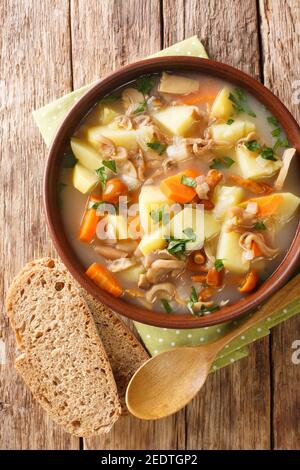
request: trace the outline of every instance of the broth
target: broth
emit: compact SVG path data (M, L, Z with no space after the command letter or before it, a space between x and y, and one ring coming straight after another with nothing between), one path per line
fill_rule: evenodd
M296 159L292 160L283 188L276 191L274 184L282 170L282 158L288 145L282 129L266 108L253 97L229 83L208 76L188 74L175 75L165 74L147 76L125 85L95 105L80 124L63 159L61 174L62 189L60 193L62 218L69 241L83 265L87 268L96 262L112 271L112 275L121 289L111 291L112 295L124 295L126 300L155 310L198 315L208 314L228 303L234 302L254 289L274 272L291 244L298 222L299 186L297 182L298 169ZM109 187L116 191L114 179L118 181L119 194L128 196L128 207L139 201L139 219L143 229L140 235L142 240L128 242L132 234L123 237L124 222L118 212L107 218L103 212L100 218L101 201L112 202ZM105 231L113 229L113 239L104 241L98 239L99 228L106 221ZM193 230L194 216L200 216L200 210L205 221L200 231ZM94 281L103 287L102 273L93 272ZM169 213L171 203L177 203L179 216ZM151 234L159 232L159 242L148 241ZM158 291L157 285L168 283L168 290ZM95 199L86 206L91 193ZM186 209L183 202L184 198L191 206ZM195 263L196 254L203 264ZM134 217L128 217L126 228ZM145 220L152 225L145 229ZM125 248L133 251L125 255ZM183 233L178 238L178 228ZM223 178L214 185L216 178ZM98 228L95 233L95 220Z

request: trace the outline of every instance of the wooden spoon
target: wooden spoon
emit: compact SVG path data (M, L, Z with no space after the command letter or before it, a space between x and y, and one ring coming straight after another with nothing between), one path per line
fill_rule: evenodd
M163 418L176 412L185 406L192 400L204 384L210 371L212 365L217 355L226 345L249 329L268 317L274 312L283 308L300 296L300 273L279 291L252 316L235 329L215 342L203 346L191 347L184 347L168 350L150 359L137 370L129 382L126 393L126 403L129 410L136 417L147 420Z

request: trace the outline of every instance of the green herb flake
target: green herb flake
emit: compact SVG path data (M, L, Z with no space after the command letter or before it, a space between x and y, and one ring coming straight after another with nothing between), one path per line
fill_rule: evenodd
M230 125L234 123L234 119L231 118L227 120L227 125Z
M163 144L162 144L158 141L154 141L156 142L151 142L147 143L147 146L151 149L158 153L160 155L161 155L166 151L167 145Z
M268 116L267 119L268 123L273 126L276 127L278 127L279 124L277 119L273 116Z
M211 169L219 169L230 168L235 162L233 159L228 156L226 156L222 158L224 159L213 159L213 160L209 167Z
M110 170L115 173L117 173L116 162L113 160L103 160L102 162L104 166Z
M137 90L141 92L144 95L148 95L153 87L154 85L154 77L151 75L143 75L136 80L136 86Z
M101 99L100 99L99 103L102 104L108 104L116 102L120 97L117 95L111 94L113 95L110 95L106 96Z
M185 247L188 240L178 239L176 239L172 237L170 237L169 239L168 237L169 244L168 242L167 251L171 254L175 254L173 255L179 256L185 253Z
M236 114L240 114L244 112L246 112L249 116L256 117L256 114L249 107L247 103L247 97L244 91L240 88L235 88L233 92L229 94L229 100L232 101L234 110L235 110Z
M262 151L260 155L262 159L273 161L277 161L277 157L276 159L274 155L274 151L273 149L269 147L265 147Z
M78 160L75 156L72 151L68 151L70 152L66 152L63 157L63 168L67 169L72 168L75 166Z
M192 228L187 228L183 230L183 233L188 237L188 241L190 241L194 242L196 239L196 235L193 230Z
M274 146L273 145L273 150L274 152L278 149L282 147L284 148L288 148L289 147L289 143L287 137L285 137L282 139L278 138Z
M195 188L197 184L195 179L191 177L188 177L184 175L181 178L181 184L182 184L189 187L194 188Z
M279 128L274 129L271 133L271 135L274 137L278 137L281 133L281 129Z
M195 303L198 302L198 296L196 290L194 286L191 287L191 292L188 303L187 302L187 307L193 316L195 312L193 309Z
M255 152L259 150L260 148L260 146L256 140L253 140L249 141L245 141L244 144L246 148L252 152Z
M224 267L223 260L221 259L216 259L214 265L217 272L223 271L222 270Z
M105 168L106 167L102 166L95 170L95 171L98 176L99 179L102 185L102 188L104 191L106 187L107 177L106 173Z
M266 227L263 221L259 220L253 225L253 229L256 231L261 231L266 230Z
M169 300L164 299L160 299L161 304L164 309L165 309L166 313L172 313L173 310L169 302L167 301Z
M135 110L134 109L133 114L136 114L141 113L145 111L147 105L146 101L144 101L140 103L139 104Z
M92 209L97 210L100 205L105 204L103 201L96 202L94 201L89 201L88 205L88 209Z

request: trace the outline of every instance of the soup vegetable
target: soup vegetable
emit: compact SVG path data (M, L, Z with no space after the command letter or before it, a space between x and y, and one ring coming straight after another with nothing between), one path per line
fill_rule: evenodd
M157 311L188 313L197 316L206 315L254 291L276 268L291 243L298 219L297 210L299 204L298 189L291 170L295 150L291 148L277 120L259 103L242 89L208 76L181 75L165 72L160 75L146 75L102 98L79 125L63 158L61 181L62 216L70 241L86 267L86 274L100 287L116 297L124 296L127 300Z

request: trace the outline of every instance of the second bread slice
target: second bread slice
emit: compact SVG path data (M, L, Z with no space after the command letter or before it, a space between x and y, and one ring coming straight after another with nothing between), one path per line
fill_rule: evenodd
M71 276L49 259L48 266L33 266L25 268L14 281L7 296L7 310L18 341L19 346L23 353L16 361L16 367L35 397L57 423L73 434L86 437L108 431L120 415L120 406L116 386L108 359L100 340L88 307Z

